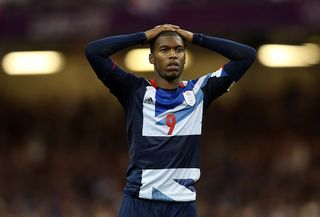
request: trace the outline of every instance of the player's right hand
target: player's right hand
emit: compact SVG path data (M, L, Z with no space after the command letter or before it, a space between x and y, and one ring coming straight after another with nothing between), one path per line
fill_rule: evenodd
M171 24L162 24L164 25L159 25L155 27L152 29L148 30L144 32L146 36L147 40L148 41L149 41L154 38L159 34L162 32L167 31L177 31L179 28L179 26Z

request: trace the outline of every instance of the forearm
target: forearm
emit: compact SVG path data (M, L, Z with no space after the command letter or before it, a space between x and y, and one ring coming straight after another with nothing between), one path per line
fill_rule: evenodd
M107 37L99 40L94 41L88 44L85 49L85 54L91 66L96 74L100 80L102 80L105 85L110 86L112 82L120 77L126 76L121 70L117 68L115 64L109 57L116 52L139 43L143 42L146 38L144 32L138 32L140 33L135 33L127 35L123 35Z
M103 82L105 86L109 88L110 92L116 96L123 105L126 103L126 96L128 95L128 91L132 89L137 79L134 75L126 72L117 66L113 60L109 57L116 52L126 48L143 42L146 38L144 32L140 32L127 35L123 35L107 37L99 40L94 41L88 44L85 49L85 54L92 68L96 74L99 79Z
M224 68L226 71L234 81L238 81L240 78L250 66L254 62L256 53L255 49L249 46L242 44L229 40L220 38L212 37L200 34L194 33L192 42L197 45L207 48L220 54L231 60L228 64L226 64Z
M135 33L126 35L121 35L108 37L94 41L90 43L86 46L85 52L87 57L89 57L93 55L97 55L105 57L108 57L113 54L121 50L137 44L141 43L146 40L146 35L142 32L137 32L139 33Z

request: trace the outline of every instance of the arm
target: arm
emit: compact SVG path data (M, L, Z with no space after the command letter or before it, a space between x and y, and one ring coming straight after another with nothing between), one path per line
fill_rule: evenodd
M203 47L207 48L220 54L231 60L225 65L224 64L224 69L232 79L234 82L238 81L250 66L254 62L256 53L255 49L246 45L235 42L230 40L219 38L207 36L202 34L194 33L181 29L176 31L184 38L189 42L197 45Z
M133 34L113 36L94 41L88 44L85 49L85 54L90 64L98 77L105 85L109 87L111 85L110 82L115 79L114 76L118 76L122 77L127 75L123 71L118 69L115 64L109 57L113 54L121 50L137 44L145 42L150 40L155 37L159 34L164 31L175 31L178 27L174 25L169 24L165 24L143 32L133 33Z
M110 57L113 54L123 49L142 42L145 40L145 34L142 32L126 35L113 36L94 41L88 44L85 49L85 54L92 68L97 76L110 91L118 100L124 107L128 102L128 97L130 96L130 92L135 86L138 82L139 78L131 74L124 71L116 65Z
M98 40L92 42L87 45L85 49L85 54L90 64L97 76L109 89L111 93L117 97L122 105L128 104L128 96L134 91L132 91L141 79L138 78L132 74L126 72L121 69L111 60L110 56L115 53L121 50L137 44L145 42L150 40L155 37L160 33L164 31L174 31L179 27L169 24L158 26L145 32L141 32L125 35L121 35L108 37Z
M243 75L255 60L256 53L255 49L246 45L242 44L229 40L220 38L212 37L200 34L193 34L193 43L198 45L209 49L219 53L224 56L230 60L223 68L226 72L231 77L233 81L237 82Z
M213 100L220 96L227 91L228 91L232 84L240 79L246 71L255 60L255 56L256 50L248 46L232 41L220 38L212 37L201 34L194 33L184 30L180 29L176 31L186 40L191 43L207 48L220 54L231 60L216 72L211 74L211 79L208 80L206 84L203 88L205 94L205 98L204 100L207 108Z
M121 50L139 43L142 43L146 38L144 32L138 32L140 33L135 33L127 35L123 35L107 37L99 40L94 41L88 44L85 49L85 54L91 66L99 79L107 86L111 85L110 82L115 79L115 76L121 76L119 77L125 76L124 71L116 71L118 69L113 61L109 57L113 54Z

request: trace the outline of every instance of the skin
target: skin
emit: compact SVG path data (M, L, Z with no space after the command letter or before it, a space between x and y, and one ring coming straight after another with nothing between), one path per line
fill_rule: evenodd
M154 52L149 55L149 60L151 64L154 64L155 74L155 80L157 84L160 88L169 89L175 89L179 87L179 83L181 82L181 78L184 67L186 57L185 53L185 49L183 39L192 43L193 33L179 28L178 26L169 24L164 24L156 27L145 32L147 40L150 40L154 38L159 34L164 31L173 31L178 33L180 35L170 36L162 36L158 37L156 41L155 46Z

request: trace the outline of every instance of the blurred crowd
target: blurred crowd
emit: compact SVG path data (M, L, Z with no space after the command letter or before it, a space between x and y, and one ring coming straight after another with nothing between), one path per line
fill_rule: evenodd
M124 124L124 119L120 106L115 106L106 95L105 97L81 100L76 103L71 103L63 99L49 98L36 106L18 103L6 97L0 97L0 217L116 217L125 183L125 176L128 159L127 140ZM227 106L220 100L212 105L205 117L201 150L201 162L202 176L197 185L198 198L197 202L199 217L215 216L220 217L320 217L320 122L316 119L320 106L320 92L309 96L295 86L275 97L244 95L239 96L236 102Z

